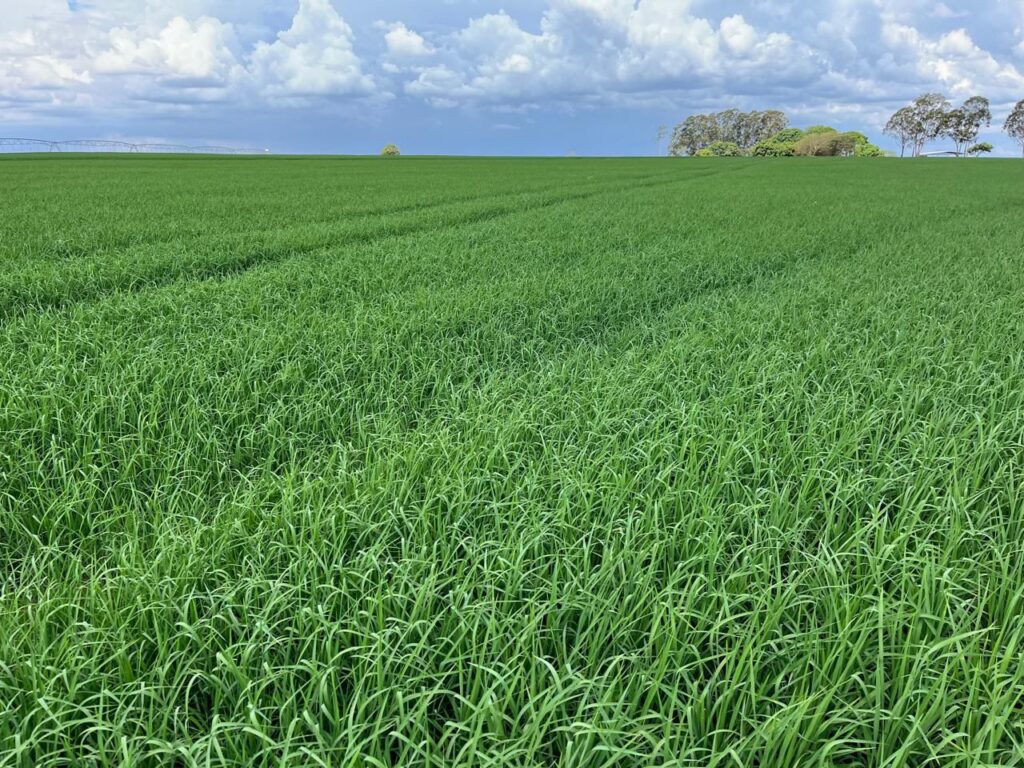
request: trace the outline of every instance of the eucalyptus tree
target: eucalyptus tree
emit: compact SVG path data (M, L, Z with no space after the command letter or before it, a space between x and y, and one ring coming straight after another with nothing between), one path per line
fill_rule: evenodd
M915 138L915 156L919 156L928 142L933 141L943 135L947 121L950 108L950 101L941 93L926 93L915 99L911 106L915 114L915 125L918 129Z
M669 151L673 155L693 155L717 142L734 144L748 153L755 145L777 134L788 126L788 118L782 111L774 110L743 112L736 109L729 109L722 112L690 115L674 129Z
M911 148L914 157L919 156L927 143L944 134L949 120L950 102L942 93L926 93L918 97L909 105L900 109L890 118L884 130L886 134L897 138L901 145L901 156L905 155L907 148Z
M907 106L900 109L890 117L884 129L884 133L896 139L900 145L900 156L905 157L907 149L915 147L915 137L919 134L919 129L916 123L916 116L912 107Z
M966 156L968 147L974 145L982 127L990 126L992 118L989 99L979 96L975 96L965 101L963 105L946 113L945 120L942 132L953 140L956 152L961 156Z
M1004 124L1004 129L1008 134L1012 138L1019 143L1024 151L1024 99L1017 103Z

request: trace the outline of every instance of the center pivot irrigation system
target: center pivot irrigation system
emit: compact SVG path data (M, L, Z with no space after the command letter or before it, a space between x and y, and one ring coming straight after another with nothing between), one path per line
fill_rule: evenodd
M268 154L271 150L220 146L194 146L147 143L135 143L106 140L78 140L56 141L11 137L0 137L0 151L17 152L115 152L242 155Z

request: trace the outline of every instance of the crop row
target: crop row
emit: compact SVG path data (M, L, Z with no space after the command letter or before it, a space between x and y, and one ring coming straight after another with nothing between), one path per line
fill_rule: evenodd
M692 178L573 187L517 212L461 218L446 207L434 226L348 241L334 229L314 248L203 279L145 280L146 291L105 290L40 311L9 312L0 331L0 567L0 754L12 765L97 764L432 766L1010 765L1024 745L1024 544L1024 285L1015 214L991 212L1015 194L1016 176L999 162L903 172L878 164L837 167L825 162L756 171L747 163Z

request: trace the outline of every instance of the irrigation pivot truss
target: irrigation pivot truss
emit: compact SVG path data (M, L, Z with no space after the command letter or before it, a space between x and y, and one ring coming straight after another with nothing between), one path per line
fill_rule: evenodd
M16 149L11 151L22 151L26 152L41 151L54 151L53 142L35 139L17 138L0 137L0 147L22 147L25 149Z
M72 140L70 141L54 142L55 151L87 151L92 150L122 152L131 152L138 151L137 146L127 142L104 140Z
M16 153L21 152L116 152L141 153L198 154L243 155L269 154L270 150L221 146L193 146L152 143L136 143L112 140L91 139L55 141L15 137L0 137L0 152Z

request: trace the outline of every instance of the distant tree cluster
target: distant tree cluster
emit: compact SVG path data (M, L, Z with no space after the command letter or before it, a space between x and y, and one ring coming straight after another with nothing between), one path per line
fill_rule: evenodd
M994 146L988 142L976 142L982 128L991 125L992 117L989 100L980 96L974 96L966 100L961 106L953 108L945 96L938 93L928 93L920 96L910 104L897 111L886 124L885 133L896 139L901 145L901 156L905 156L908 149L914 157L920 156L928 143L945 138L952 141L956 155L969 157L993 152ZM1003 126L1008 135L1024 148L1024 100L1020 100L1014 107Z
M877 157L885 154L861 132L841 132L829 126L820 125L802 129L790 127L788 117L779 110L743 112L735 108L721 112L690 115L672 131L668 154L676 156L715 157L792 157ZM942 93L926 93L900 109L888 121L883 132L900 143L900 157L922 155L929 143L944 139L952 142L952 153L963 158L990 153L995 149L991 143L977 140L981 130L993 123L989 99L974 95L955 108ZM1017 103L1004 123L1004 131L1024 149L1024 99ZM657 134L659 150L668 130L662 125Z
M878 157L884 154L861 132L841 132L829 126L819 125L803 130L790 128L755 146L752 152L753 156L780 157L798 156L807 157Z
M697 155L705 150L712 156L724 156L729 153L746 154L758 143L773 136L788 126L788 119L783 112L775 110L746 112L732 109L723 112L691 115L674 129L669 147L669 153L674 156L685 155Z
M862 134L857 132L841 132L829 126L813 126L805 130L789 127L788 117L778 110L743 112L733 109L724 112L692 115L674 129L668 153L675 156L685 155L699 157L788 157L795 156L818 157L875 157L884 154Z
M992 118L989 100L981 96L974 96L966 100L961 106L954 108L946 97L939 93L927 93L920 96L910 104L898 110L887 122L884 131L901 145L901 158L909 151L913 157L920 156L928 143L944 138L952 140L955 154L965 156L991 151L991 144L976 142L981 129L990 125Z

